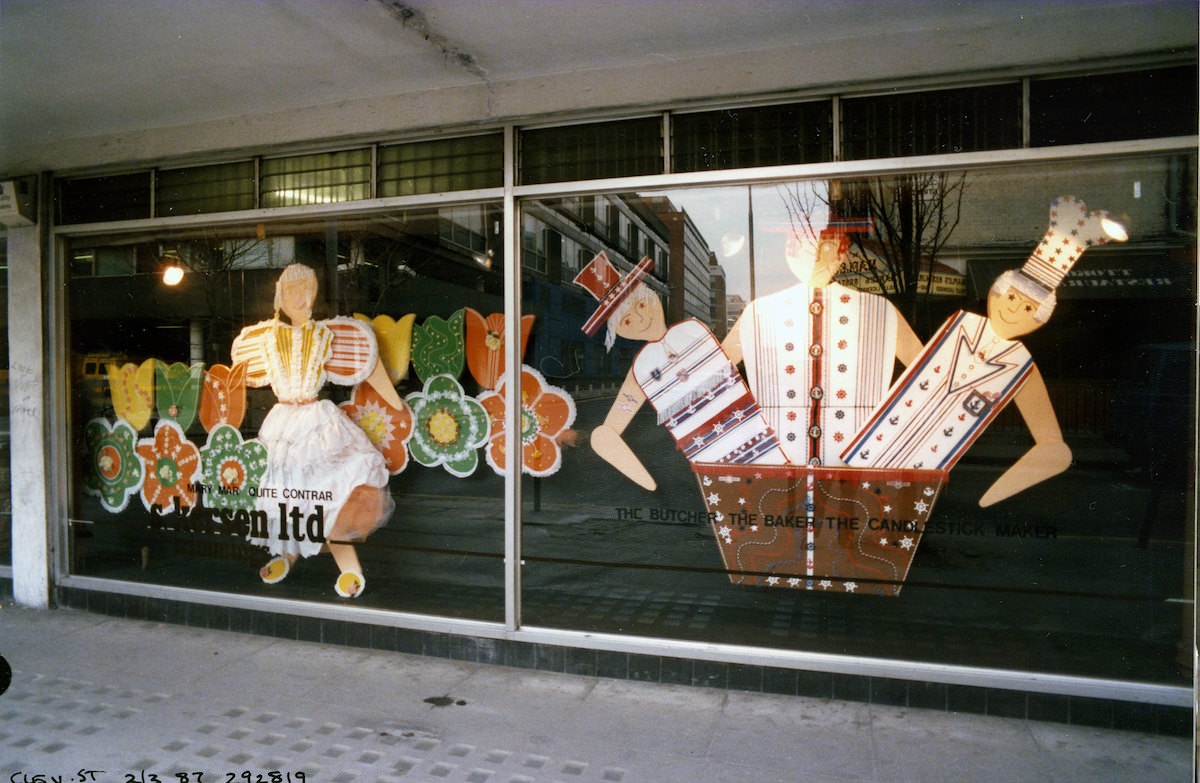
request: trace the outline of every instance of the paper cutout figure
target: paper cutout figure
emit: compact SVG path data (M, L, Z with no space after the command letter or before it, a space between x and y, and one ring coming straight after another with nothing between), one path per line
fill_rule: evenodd
M157 412L160 419L169 419L178 423L181 429L186 431L195 420L198 413L201 384L204 368L202 363L187 364L177 363L168 364L160 360L155 363L155 368Z
M637 355L603 423L591 433L591 444L596 453L640 486L653 491L657 486L652 476L621 436L641 405L648 398L690 462L715 461L734 463L784 464L785 456L741 377L708 327L692 319L667 328L661 302L651 288L639 282L653 262L648 256L626 276L620 276L603 253L599 253L574 279L600 301L597 312L608 315L603 322L594 313L584 326L593 333L605 322L609 326L606 344L611 345L616 336L649 342Z
M256 439L244 440L235 426L223 423L214 427L210 432L205 446L200 449L202 463L201 474L206 490L204 497L205 506L215 510L249 511L255 508L255 497L250 491L251 487L255 490L262 486L262 479L267 467L267 449Z
M1021 270L1009 270L995 280L988 295L988 318L960 311L948 320L898 381L872 417L849 444L843 456L850 465L896 468L931 467L949 470L1008 402L1014 399L1036 444L999 478L980 498L980 506L988 506L1066 470L1072 457L1063 439L1046 387L1027 349L1016 339L1041 327L1048 320L1056 302L1054 290L1088 247L1127 238L1125 229L1101 211L1089 213L1084 203L1067 195L1051 202L1049 229Z
M461 478L473 474L478 464L477 450L485 443L489 435L488 416L482 405L464 392L457 380L449 374L440 374L427 379L422 391L409 394L405 399L412 411L414 419L413 435L408 445L412 457L419 463L427 467L443 466L450 474Z
M888 471L840 467L699 465L695 467L722 559L733 584L893 596L899 594L946 475L943 470Z
M467 366L473 378L483 389L495 389L503 375L505 367L505 321L503 313L494 313L486 317L468 306L465 310L465 338ZM521 346L520 355L523 359L535 316L526 315L521 317Z
M360 540L386 521L394 505L387 491L388 473L384 459L362 431L333 402L316 397L326 380L347 385L366 382L399 407L399 400L378 357L372 328L353 318L339 317L317 322L310 318L318 287L315 272L300 263L284 269L276 284L275 317L243 329L232 345L233 361L247 363L247 382L252 386L270 385L278 400L263 421L257 437L267 449L268 465L261 484L279 495L259 498L256 505L274 521L281 515L281 501L292 524L275 522L267 525L266 536L250 536L250 542L267 548L274 557L259 571L264 583L276 583L287 576L298 557L308 557L328 548L341 571L334 589L341 597L358 597L365 587L365 578L352 541ZM280 321L280 311L289 322ZM307 529L298 520L308 520Z
M94 419L86 424L85 435L89 458L83 486L84 492L100 497L102 507L111 514L125 510L130 498L141 489L145 474L141 460L137 453L137 434L133 426L123 419L110 424L106 419Z
M389 380L395 385L407 377L409 365L415 314L410 313L396 320L385 314L377 315L373 319L356 312L354 317L370 324L374 332L378 347L380 360L385 366Z
M198 414L202 425L207 432L212 433L215 428L223 424L236 428L240 427L245 415L246 407L246 365L238 363L231 367L221 364L213 365L205 371Z
M141 488L141 499L146 509L155 513L164 514L183 509L189 509L196 505L197 497L195 486L200 474L201 460L199 449L187 438L181 425L173 419L161 418L155 426L153 437L140 439L135 449L143 462L145 478Z
M401 473L408 464L407 444L412 435L413 415L407 404L401 400L401 408L395 408L368 384L361 384L355 387L352 399L338 404L344 413L363 430L372 444L384 456L389 473L393 475Z
M848 238L837 229L825 229L816 245L800 243L798 259L789 259L794 271L810 274L797 285L751 301L722 344L734 364L744 361L749 386L791 464L839 465L839 455L891 385L896 359L907 365L921 348L920 341L895 306L883 297L851 289L831 281L847 257Z
M465 349L463 330L465 312L462 308L446 319L436 316L430 316L421 324L413 328L412 365L419 379L425 383L436 375L445 374L457 379L462 374Z
M522 364L521 395L521 443L523 472L540 478L556 473L561 466L562 451L558 440L574 421L576 414L574 401L566 391L547 383L542 375L532 368ZM487 412L491 423L489 442L485 454L488 465L499 475L504 475L507 463L506 422L505 412L507 385L502 383L498 390L482 394L479 401Z
M128 363L121 365L111 363L107 365L107 370L113 407L117 417L126 421L137 431L144 429L149 422L153 411L156 359L148 359L139 364Z

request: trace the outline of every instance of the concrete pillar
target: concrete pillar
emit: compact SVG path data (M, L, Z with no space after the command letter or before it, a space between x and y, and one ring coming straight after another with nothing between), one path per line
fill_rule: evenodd
M48 607L50 591L50 551L47 513L45 415L45 373L43 331L41 242L38 226L9 228L7 233L9 356L9 406L11 446L12 554L13 593L17 604L41 608Z

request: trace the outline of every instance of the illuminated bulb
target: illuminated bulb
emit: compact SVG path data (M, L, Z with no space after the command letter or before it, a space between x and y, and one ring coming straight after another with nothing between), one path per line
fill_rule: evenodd
M1127 232L1123 225L1116 221L1106 217L1101 219L1101 226L1103 230L1110 239L1121 242L1128 240Z
M164 284L170 286L176 285L183 279L184 271L178 264L170 264L164 267L162 278Z

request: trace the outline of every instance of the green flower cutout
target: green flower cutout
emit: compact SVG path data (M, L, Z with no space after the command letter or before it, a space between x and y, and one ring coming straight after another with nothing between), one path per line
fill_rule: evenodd
M222 424L212 429L205 446L201 448L202 466L201 470L202 482L205 487L205 504L209 509L252 510L255 506L255 497L249 493L248 488L258 488L267 467L267 454L265 446L256 439L243 441L241 434L234 426Z
M199 406L204 367L203 363L195 363L190 366L179 362L169 364L157 359L155 363L156 399L159 419L169 419L175 421L184 432L189 428L196 418Z
M111 425L105 419L95 419L86 424L85 435L88 456L87 472L84 478L84 492L100 497L103 508L112 514L125 510L131 496L140 491L144 478L142 463L136 452L137 433L130 424L121 419Z
M466 395L455 378L445 373L427 379L422 392L414 392L405 398L412 411L414 421L413 434L407 446L414 460L427 467L444 466L447 471L456 477L466 477L474 472L478 463L478 449L488 440L489 424L487 413L478 401Z
M459 309L447 319L432 315L413 329L411 363L421 381L427 381L439 374L445 374L455 379L462 374L465 357L464 327L465 309Z

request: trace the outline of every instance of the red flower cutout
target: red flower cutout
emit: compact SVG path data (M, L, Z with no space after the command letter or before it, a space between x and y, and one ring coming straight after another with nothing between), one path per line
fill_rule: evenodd
M408 405L401 400L402 409L393 408L370 384L363 383L356 386L351 400L340 403L339 407L363 430L373 445L383 454L389 472L394 475L404 471L408 462L407 444L413 433L413 415Z
M141 492L142 501L147 510L165 513L172 508L176 497L181 508L192 508L196 502L195 484L200 473L201 457L198 447L187 439L179 425L172 419L160 419L155 428L153 437L139 440L136 450L145 465L145 479Z
M523 471L540 478L557 472L561 465L561 450L559 439L574 420L576 412L573 400L564 390L548 384L535 369L522 365L521 431ZM479 399L489 416L492 426L485 458L496 473L504 475L507 455L505 425L506 384L502 384L496 391L483 394Z

